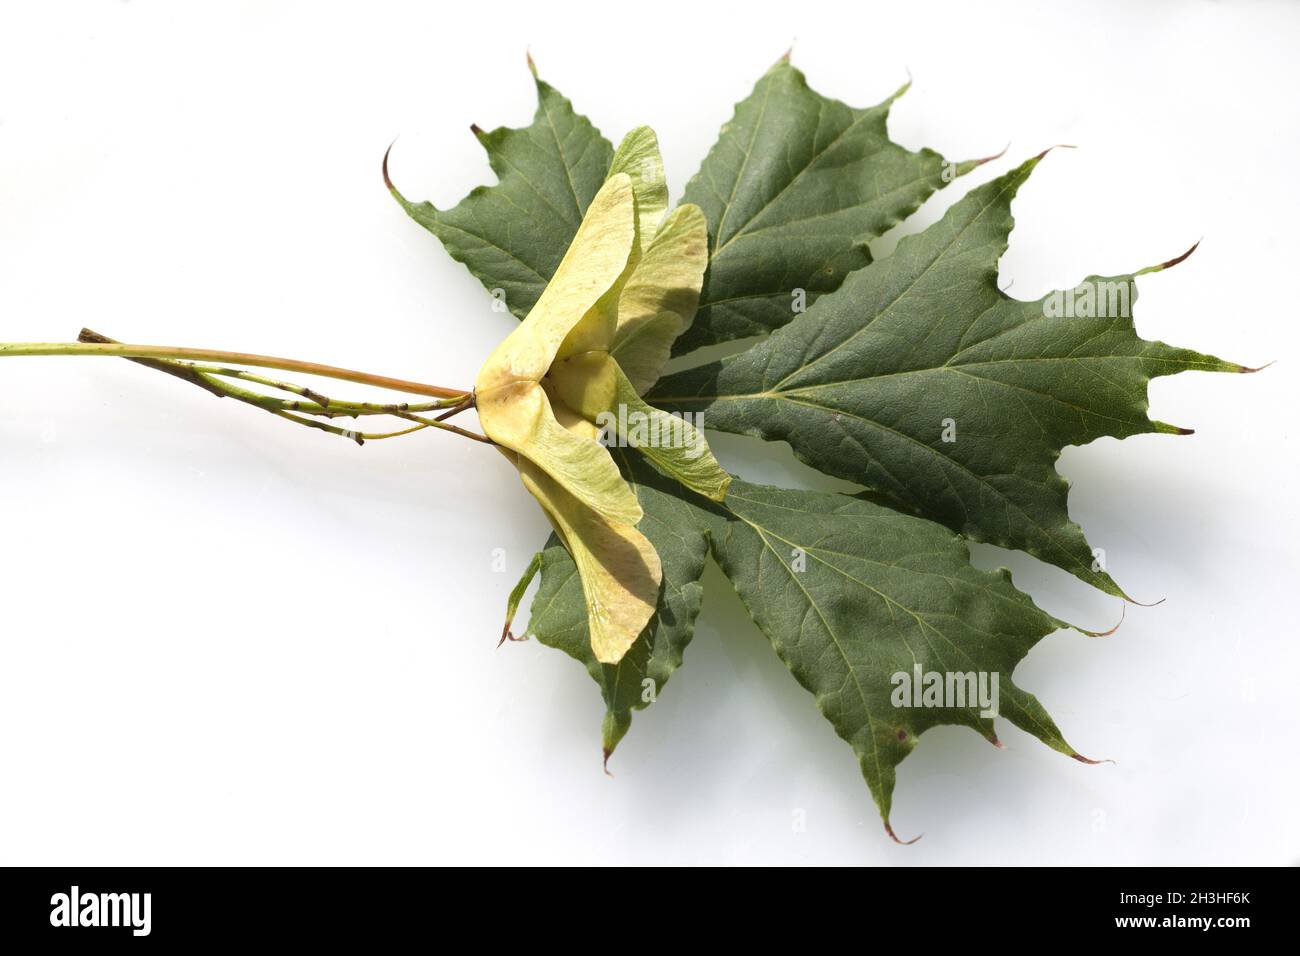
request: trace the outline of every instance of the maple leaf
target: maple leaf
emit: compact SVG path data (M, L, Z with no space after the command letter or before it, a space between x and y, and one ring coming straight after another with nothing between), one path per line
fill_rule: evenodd
M976 540L1028 552L1112 594L1125 595L1094 556L1081 530L1066 514L1067 483L1053 467L1062 448L1107 436L1189 432L1147 417L1149 379L1186 370L1243 372L1242 365L1137 337L1132 317L1137 275L1166 268L1169 262L1130 275L1086 278L1079 286L1030 302L1017 301L999 289L997 267L1013 225L1009 204L1043 155L972 191L925 232L902 239L893 255L850 275L841 288L744 353L667 377L656 386L651 399L664 408L704 412L709 427L788 442L798 457L826 474L849 479L887 495L902 509L932 518Z
M874 262L866 244L910 214L929 194L986 160L950 164L930 149L912 153L887 139L888 101L866 110L821 97L784 58L761 77L671 211L656 134L637 126L615 150L558 92L538 79L539 108L529 128L476 131L499 178L446 211L405 199L383 172L396 201L522 319L482 364L472 392L292 359L228 351L119 343L85 329L78 343L0 343L1 356L97 355L128 359L296 423L363 443L436 428L497 447L545 512L555 532L509 595L503 638L533 578L542 576L528 627L543 641L584 664L604 696L603 746L606 760L628 730L634 711L653 703L681 661L701 605L703 568L711 554L772 647L854 753L890 836L895 771L929 728L965 725L999 747L994 720L1003 717L1061 753L1091 764L1067 742L1043 706L1012 680L1019 661L1047 634L1074 627L1040 610L1003 569L982 572L971 565L967 541L985 541L1032 554L1111 594L1127 596L1098 562L1067 509L1067 486L1054 467L1064 446L1145 433L1189 434L1148 416L1149 380L1182 371L1247 372L1240 364L1138 337L1132 314L1139 276L1167 269L1192 253L1123 276L1095 276L1034 301L1018 301L999 288L998 267L1014 224L1010 205L1045 153L965 195L935 223ZM760 486L730 475L716 461L694 414L716 428L787 443L805 463L864 488L855 495ZM290 371L391 389L433 401L388 403L342 400L233 365ZM671 355L745 336L762 339L740 352L659 378ZM357 431L329 421L372 416L402 420L400 431ZM479 413L482 435L446 421L473 408Z
M693 322L671 346L674 352L779 326L792 318L791 296L799 288L808 302L835 288L850 271L871 262L867 245L917 208L928 196L984 161L949 162L932 150L909 151L889 140L886 129L890 107L907 89L906 85L878 106L860 110L812 91L802 73L783 57L759 80L687 186L682 209L696 204L703 210L711 242L704 292ZM531 126L477 134L499 183L476 188L450 211L408 200L388 181L393 195L413 219L434 234L490 290L503 289L509 310L522 319L532 309L565 253L590 202L616 161L613 147L557 90L538 78L530 58L539 104ZM681 520L682 508L671 492L642 487L623 467L645 514L639 526L664 560L660 610L622 663L590 668L606 699L604 750L611 753L630 723L632 711L649 705L680 661L698 614L705 543L690 533L680 542L671 529ZM521 579L508 610L506 631L528 583L539 570L543 577L533 608L551 608L546 616L535 612L528 628L544 642L566 647L574 626L567 604L546 599L563 581L580 596L577 569L556 537ZM651 370L616 344L612 352L639 393L654 382L663 361L655 355ZM640 161L619 163L622 172L650 169L662 177L658 152L633 131L623 143ZM639 309L647 315L695 310L695 302L670 301ZM627 288L624 295L635 303L638 289ZM635 687L626 675L640 666ZM732 241L724 246L717 241L720 231ZM726 189L726 200L710 193Z
M872 261L867 244L909 216L933 193L987 160L951 163L932 150L909 151L889 139L886 127L891 105L909 89L910 81L877 106L859 109L816 93L786 56L777 62L758 82L750 96L740 102L695 176L686 185L683 201L697 204L708 218L712 243L710 266L695 323L676 344L675 354L684 354L701 346L768 332L793 319L792 296L800 293L807 305L838 287L846 275Z
M521 320L529 313L561 262L593 198L604 183L613 157L613 147L587 119L575 112L570 102L533 71L539 101L533 123L523 129L498 128L488 133L475 126L470 128L487 152L492 170L500 177L497 185L477 187L452 209L440 210L428 202L410 202L387 181L391 192L410 216L440 239L450 255L467 266L489 291L499 289L508 308Z
M601 665L591 653L580 588L567 552L555 542L540 554L543 581L534 600L531 629L544 644L562 649L586 666L605 696L604 746L607 756L629 727L632 711L654 700L662 683L681 662L683 628L671 626L680 616L693 620L699 609L698 579L707 549L717 561L761 631L842 738L852 746L888 830L895 767L914 749L922 732L944 723L969 727L999 747L991 710L1063 754L1088 763L1065 739L1041 704L1012 681L1013 669L1039 639L1069 625L1046 614L1012 584L1009 571L984 572L971 567L965 539L935 523L898 512L870 497L777 488L735 480L721 504L684 493L643 459L625 455L623 463L646 507L662 517L645 530L664 556L665 574L676 573L683 580L665 583L665 598L645 640L615 666ZM910 683L937 675L958 682L964 696L953 706L897 706L900 675ZM993 695L981 706L974 688L982 679Z
M1095 277L1031 303L1014 300L998 289L997 267L1013 225L1009 204L1042 155L970 193L923 233L902 239L893 255L873 263L866 244L906 217L934 192L984 160L951 164L931 150L909 151L888 140L886 122L894 97L861 110L818 95L784 58L757 82L686 189L682 207L701 210L709 239L708 266L693 323L684 330L696 301L677 298L651 346L602 359L605 379L589 369L571 404L598 390L600 406L645 400L665 411L704 412L708 426L788 442L800 458L824 472L865 486L858 496L767 487L733 479L722 495L647 447L610 449L641 510L637 526L662 560L662 585L653 617L624 656L603 663L593 651L580 571L561 538L553 535L509 596L508 617L540 572L527 630L581 662L599 686L606 706L602 735L606 759L681 663L700 608L705 559L714 557L764 635L855 754L889 833L895 769L929 727L965 725L997 744L994 716L1002 716L1064 754L1090 763L1069 745L1041 704L1011 679L1016 665L1043 636L1070 626L1038 609L1003 569L989 573L970 566L967 538L1031 552L1114 595L1124 592L1094 561L1083 533L1068 517L1065 484L1053 467L1064 445L1149 432L1186 433L1147 417L1147 381L1182 370L1249 371L1240 365L1137 337L1131 315L1137 276L1166 268L1178 259L1125 276ZM650 172L640 185L650 217L667 208L657 147L644 127L630 135L618 153L553 89L538 80L539 110L531 127L479 136L501 181L475 190L449 213L398 199L490 288L509 285L511 311L525 316L546 285L605 176L627 171L631 156ZM763 340L736 355L654 380L667 355L754 334ZM669 299L647 281L639 314L650 320ZM917 698L899 702L900 687L915 683ZM992 683L992 706L975 692ZM971 693L952 698L953 678ZM939 676L938 700L925 699Z

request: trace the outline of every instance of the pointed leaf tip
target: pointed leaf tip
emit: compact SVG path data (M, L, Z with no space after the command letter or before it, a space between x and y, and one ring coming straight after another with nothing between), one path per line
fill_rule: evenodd
M484 133L476 133L497 182L478 186L448 209L439 209L428 203L405 203L407 214L441 241L453 258L465 265L488 290L502 290L507 310L521 320L531 311L575 235L582 215L603 183L613 151L608 141L561 93L535 76L535 105L532 123L518 128L486 124Z
M512 631L512 624L519 605L533 579L542 568L542 554L539 552L534 555L522 576L510 593L508 598L504 624L498 644L498 648L508 640L513 641L523 641L528 639L527 629L522 637L516 637Z
M1089 637L1100 638L1110 636L1116 633L1124 622L1126 614L1127 603L1121 603L1121 615L1119 620L1114 626L1107 630L1103 631L1092 631L1075 628L1081 633Z
M1056 144L1045 149L1034 157L1032 161L1036 163L1040 161L1053 150L1061 148L1068 149L1074 149L1079 148L1075 145L1071 144Z
M907 76L906 80L885 102L886 106L891 105L909 91L914 79L909 69L905 67L905 72Z
M1182 262L1194 253L1203 239L1199 239L1184 253L1162 264L1160 268L1165 269L1170 268Z
M966 161L958 164L959 168L964 168L963 171L968 171L1001 158L1006 154L1012 142L1008 141L1006 145L998 153L981 158Z
M900 845L907 846L915 844L925 834L921 834L911 839L906 841L899 838L894 831L890 822L887 819L884 823L885 830L892 840Z
M1249 367L1238 365L1235 370L1237 373L1241 374L1254 373L1262 371L1276 364L1276 359L1258 367Z
M954 164L956 177L964 176L979 167L985 164L1001 158L1005 155L1011 144L1009 140L1008 142L999 153L978 159L961 161Z
M1202 239L1198 239L1190 248L1180 255L1153 266L1147 267L1136 272L1135 275L1143 275L1163 271L1177 265L1185 260L1189 257L1196 251Z
M386 150L383 157L381 169L384 182L389 191L395 196L402 200L401 194L396 189L391 180L388 169L389 158L393 144L394 146L397 139L394 139Z
M539 79L537 67L529 49L526 48L526 60L528 68L534 79Z
M1092 759L1076 752L1069 754L1072 758L1082 763L1090 765L1096 765L1106 763L1115 764L1115 761L1111 759Z

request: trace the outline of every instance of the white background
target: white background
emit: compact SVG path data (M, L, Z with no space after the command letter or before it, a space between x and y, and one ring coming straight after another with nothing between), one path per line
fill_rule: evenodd
M531 642L494 649L507 592L546 533L544 519L502 459L476 444L429 432L363 448L282 422L128 363L96 359L3 359L0 370L0 864L573 862L1110 863L1294 863L1300 860L1298 720L1295 306L1300 6L1286 3L910 4L595 4L561 13L538 4L174 4L8 4L0 16L0 340L71 340L83 324L122 340L275 353L461 387L515 320L492 312L485 291L395 205L380 183L380 156L395 136L392 173L406 195L448 205L492 174L467 126L526 125L535 105L523 53L614 141L639 122L658 129L675 196L755 80L788 46L819 92L868 106L914 76L890 123L894 139L957 159L1011 150L929 202L907 229L930 223L963 192L1055 142L1081 147L1051 154L1022 191L1002 276L1022 298L1167 259L1205 237L1188 263L1140 282L1139 332L1271 370L1252 376L1184 375L1152 385L1153 416L1198 430L1192 438L1150 436L1065 450L1071 509L1124 588L1160 607L1132 607L1116 637L1093 641L1065 631L1044 639L1016 672L1082 752L1116 762L1091 768L1064 758L1003 722L1004 753L959 728L933 730L899 772L892 823L915 847L890 843L852 756L777 659L715 567L687 661L601 774L598 689L569 658ZM1113 625L1120 603L1024 556L977 548L980 566L1006 565L1046 610L1085 626ZM756 480L806 481L785 448L724 436L714 446L731 469ZM494 548L505 548L507 573L490 571Z

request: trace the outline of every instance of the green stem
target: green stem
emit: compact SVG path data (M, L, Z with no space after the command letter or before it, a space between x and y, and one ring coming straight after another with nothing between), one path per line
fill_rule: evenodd
M430 419L408 413L393 413L395 417L418 423L423 427L432 427L450 431L464 437L488 444L496 444L490 438L447 423L441 420L443 415L436 419ZM461 410L457 408L452 411Z
M352 440L361 445L370 440L379 440L407 435L424 429L430 425L418 424L413 427L393 432L383 433L364 433L342 428L300 416L284 410L274 410L273 414L295 423L341 436Z
M307 388L268 379L238 370L199 365L173 359L129 358L129 360L188 381L219 397L228 397L264 410L291 422L345 437L362 444L367 440L379 440L405 435L431 427L447 430L481 442L491 443L490 439L441 421L472 406L474 397L470 393L420 405L376 405L369 403L337 402ZM417 422L414 427L387 433L367 433L326 424L302 416L315 415L328 418L384 414ZM282 389L292 394L312 397L315 401L288 401L246 389L217 377L223 375ZM117 345L116 341L84 327L79 335L84 344ZM451 408L432 421L409 413L410 408L443 409Z
M319 414L324 413L337 416L390 415L402 412L427 412L462 406L467 399L461 395L426 403L375 403L342 401L331 398L309 388L260 376L243 370L215 366L197 365L187 365L195 371L205 375L232 378L276 389L308 399L308 403L300 403L293 410Z
M102 356L135 359L166 360L182 360L252 366L326 377L398 391L441 398L464 398L469 392L314 363L254 354L190 348L112 343L0 343L0 358L7 356Z

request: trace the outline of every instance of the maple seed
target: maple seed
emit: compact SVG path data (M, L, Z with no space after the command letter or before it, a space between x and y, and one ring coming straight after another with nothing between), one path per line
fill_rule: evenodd
M697 429L646 404L639 392L657 378L674 340L692 318L707 260L707 230L699 210L688 205L666 215L667 197L655 134L643 126L631 132L617 151L605 181L592 200L560 264L521 324L487 357L476 379L474 399L484 431L518 471L576 564L583 590L591 649L600 663L618 663L653 617L662 581L662 564L654 547L637 526L643 509L607 448L599 440L598 421L628 421L627 408L651 420L670 419L687 438L682 447L639 443L637 449L686 486L714 500L722 500L731 479L717 463Z

